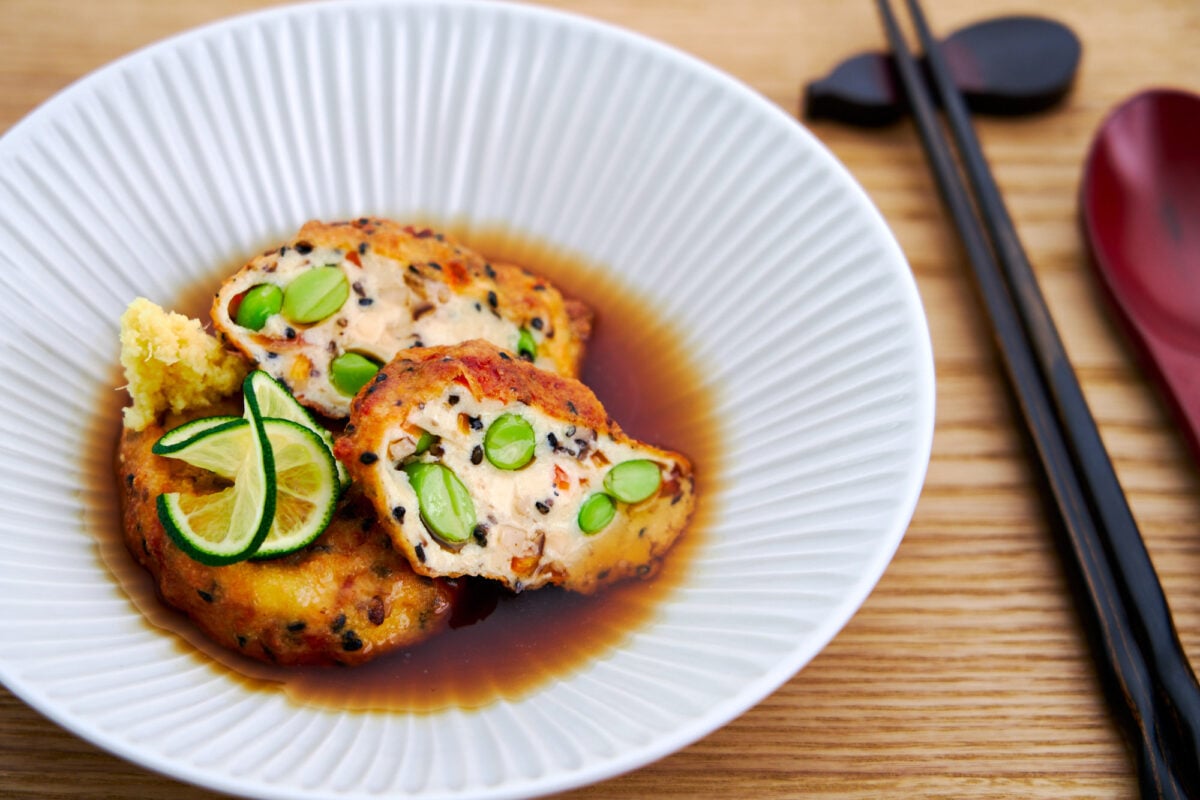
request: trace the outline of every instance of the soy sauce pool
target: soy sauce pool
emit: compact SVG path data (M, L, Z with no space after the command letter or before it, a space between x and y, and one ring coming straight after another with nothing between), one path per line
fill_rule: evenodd
M182 648L193 650L253 691L281 692L298 704L343 709L430 712L452 707L476 708L500 699L517 699L570 674L623 645L630 635L647 625L685 580L712 515L717 489L721 433L714 414L714 400L697 365L681 346L679 332L657 318L648 302L588 261L502 230L448 230L494 261L520 264L548 278L568 295L585 300L596 314L582 379L600 398L609 414L633 437L687 454L694 464L697 481L697 508L687 530L668 555L663 568L653 580L628 582L588 597L551 588L513 595L482 581L468 582L465 604L457 610L450 629L422 644L353 668L277 668L246 660L207 641L186 618L157 601L148 578L121 546L112 475L107 476L108 509L98 504L89 527L105 532L99 547L104 560L151 625L169 630ZM226 270L180 296L174 309L206 320L212 292ZM113 400L100 404L105 415L94 427L110 451L120 417Z

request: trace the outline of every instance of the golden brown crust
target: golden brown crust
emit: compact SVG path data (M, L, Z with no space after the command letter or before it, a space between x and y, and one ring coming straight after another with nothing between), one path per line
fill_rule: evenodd
M355 397L345 434L335 443L335 453L375 505L396 546L405 552L416 571L430 575L479 575L521 590L552 583L584 594L631 576L645 577L655 572L668 549L682 532L694 506L694 479L688 458L630 439L608 415L594 393L579 381L550 374L479 340L454 346L410 349L388 365ZM406 514L413 501L407 478L394 465L395 444L409 436L435 418L445 423L428 431L440 437L438 459L455 471L472 490L476 508L489 507L493 516L476 517L489 531L460 546L445 548L425 528L417 514ZM640 503L619 505L615 520L598 533L583 533L575 519L582 500L602 488L604 474L612 464L633 458L659 463L663 480L658 494ZM511 411L522 415L538 430L534 460L520 470L506 472L483 461L479 447L490 419ZM462 425L465 408L480 409L473 425ZM456 411L459 425L448 422Z
M363 663L386 652L418 643L447 626L457 591L451 584L416 575L402 556L394 550L371 505L358 496L344 499L328 529L310 546L291 555L263 562L247 561L221 567L209 567L189 558L169 539L157 517L156 497L187 483L202 490L214 480L211 474L151 453L151 447L166 429L155 424L141 432L123 430L115 463L123 489L121 501L125 542L131 554L149 571L163 600L187 614L207 636L226 648L258 660L285 665ZM238 413L239 408L215 409L207 413Z
M579 422L604 434L626 438L615 421L611 420L592 391L579 381L543 371L484 342L473 340L456 346L416 348L406 351L382 369L371 386L358 394L352 403L351 422L358 434L339 441L336 453L348 466L358 458L348 450L357 438L366 438L363 425L382 425L409 406L417 405L439 395L448 383L457 382L467 388L474 397L501 398L507 402L534 406L557 418Z

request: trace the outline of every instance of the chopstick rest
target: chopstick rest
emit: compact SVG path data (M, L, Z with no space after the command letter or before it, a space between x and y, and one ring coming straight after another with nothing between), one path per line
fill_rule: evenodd
M955 84L973 112L1012 117L1036 113L1057 105L1069 92L1079 65L1082 44L1070 28L1052 19L1030 16L1006 16L970 24L947 37L942 44ZM871 52L855 55L837 65L827 76L806 85L800 113L809 120L827 119L861 127L880 127L898 122L908 113L908 106L891 54Z

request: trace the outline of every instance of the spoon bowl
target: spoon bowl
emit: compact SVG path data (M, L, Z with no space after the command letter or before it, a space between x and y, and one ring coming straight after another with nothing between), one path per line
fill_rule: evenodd
M1200 460L1200 137L1200 96L1184 91L1157 88L1135 95L1112 112L1099 129L1086 160L1081 191L1081 224L1094 266L1118 318L1181 425L1194 455Z

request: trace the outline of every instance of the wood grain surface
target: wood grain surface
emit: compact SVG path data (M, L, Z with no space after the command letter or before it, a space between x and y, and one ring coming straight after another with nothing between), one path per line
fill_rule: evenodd
M953 232L940 206L909 124L866 133L823 122L810 127L859 180L882 211L911 262L929 316L938 376L937 425L928 480L907 536L878 587L844 630L810 665L757 707L691 747L631 774L565 795L572 798L1129 798L1137 794L1130 761L1107 709L1043 517L983 320ZM980 121L980 134L1147 541L1193 664L1200 661L1200 474L1107 314L1086 263L1077 227L1077 186L1089 140L1108 109L1142 88L1171 85L1200 92L1200 4L1192 0L1065 0L1052 4L998 0L926 0L927 13L939 33L996 14L1041 11L1069 24L1084 42L1083 64L1073 92L1060 108L1032 119ZM664 40L736 76L795 116L804 84L852 53L882 47L882 31L869 0L677 0L576 0L551 3ZM52 94L94 68L164 36L267 3L250 0L73 0L0 0L0 130L6 130ZM26 798L154 798L196 800L218 796L133 766L67 733L0 688L0 796Z

